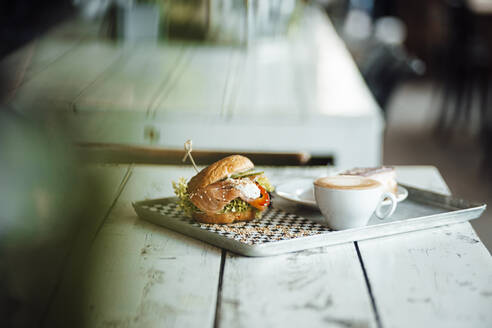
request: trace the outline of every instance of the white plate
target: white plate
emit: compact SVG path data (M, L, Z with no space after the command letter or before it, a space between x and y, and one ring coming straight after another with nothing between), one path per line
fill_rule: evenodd
M276 187L275 193L282 198L296 203L315 208L319 208L318 207L315 200L314 194L313 181L315 180L309 179L297 179L281 184ZM398 185L396 197L398 202L400 202L406 199L408 195L408 191L402 186ZM385 204L389 204L389 200L387 200L382 203Z

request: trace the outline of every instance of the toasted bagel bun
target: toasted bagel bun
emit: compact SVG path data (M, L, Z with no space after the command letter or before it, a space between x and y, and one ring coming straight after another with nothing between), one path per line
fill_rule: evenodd
M189 193L193 193L198 189L203 188L213 183L228 177L233 174L243 172L248 170L254 168L254 164L246 157L239 155L231 155L216 162L203 169L188 182L187 188Z
M240 212L217 213L213 214L212 213L194 212L193 214L193 218L198 221L203 223L212 224L223 224L232 223L240 221L249 221L255 219L256 212L252 207L246 211Z

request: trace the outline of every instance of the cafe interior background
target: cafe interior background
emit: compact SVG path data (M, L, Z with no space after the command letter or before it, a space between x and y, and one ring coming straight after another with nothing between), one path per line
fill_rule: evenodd
M293 158L307 165L339 166L376 165L435 165L455 196L487 203L492 202L492 116L490 95L492 66L491 2L475 0L322 0L318 1L282 0L249 1L233 0L160 0L151 1L111 0L21 1L2 2L0 13L0 188L2 213L0 217L0 258L13 249L20 253L44 257L58 240L77 233L77 225L104 190L104 181L85 179L76 167L80 164L114 156L125 162L180 163L182 144L188 137L193 139L194 151L283 153L267 164L289 163ZM313 21L306 24L314 30L303 29L302 15L314 7L328 16L353 63L315 53L315 38L324 36ZM332 121L307 124L308 106L327 97L336 98L339 108L326 109L352 122L334 129ZM489 251L492 247L492 216L486 211L482 217L471 223ZM360 80L354 91L341 88L345 80L343 68L357 70ZM368 97L373 108L360 115L362 100ZM376 131L376 142L366 140L365 131ZM323 146L336 143L339 158ZM313 90L324 81L331 81L330 89ZM8 307L0 305L0 314L8 316ZM2 261L0 275L10 270ZM205 164L210 158L205 154L198 163ZM149 156L150 149L158 149L163 152ZM309 77L314 75L318 84L309 84ZM131 155L121 156L126 149Z

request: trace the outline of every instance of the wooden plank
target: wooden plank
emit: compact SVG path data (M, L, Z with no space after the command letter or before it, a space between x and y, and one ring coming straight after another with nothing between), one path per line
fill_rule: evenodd
M330 247L326 247L284 255L264 258L247 258L228 254L225 264L218 319L219 327L299 327L305 325L311 327L376 327L375 319L360 263L353 244L351 243Z
M3 92L8 92L7 100L11 100L15 94L15 90L54 63L77 46L79 39L55 40L48 38L44 38L35 40L0 61L0 70L5 80L5 84Z
M492 261L490 255L473 230L468 222L444 227L359 242L359 247L383 327L411 327L422 326L445 327L489 327L492 320ZM436 169L431 167L404 167L397 170L400 182L412 184L440 192L447 192L447 187Z
M106 73L110 69L116 68L113 64L118 63L117 60L127 53L125 49L111 44L98 42L88 42L78 48L77 51L69 53L58 61L56 65L52 65L29 81L16 91L15 97L11 103L13 107L22 112L35 112L41 110L46 111L59 109L64 110L72 109L72 103L88 86Z
M492 263L490 255L468 223L464 223L441 228L360 242L360 248L383 327L411 327L422 326L445 327L489 327L492 320Z
M181 176L190 176L194 174L191 168L175 167L139 167L134 170L126 187L91 248L89 260L85 274L88 278L84 286L86 293L82 307L87 327L117 327L140 326L148 327L187 326L213 326L216 299L221 257L221 251L214 247L143 221L138 220L130 202L138 200L172 195L171 181Z
M73 192L70 196L53 194L40 194L47 203L44 213L51 213L48 218L39 214L42 224L38 227L32 226L34 236L23 241L21 245L14 243L2 250L2 258L5 268L3 280L13 294L9 295L19 303L16 313L14 321L23 323L25 327L37 325L43 320L49 310L67 266L68 255L76 245L73 241L81 236L80 230L85 231L102 220L116 196L118 188L122 180L124 171L120 169L98 169L86 168L79 171L80 175L74 178L73 182L78 181L77 185L72 187ZM55 204L61 206L60 202L53 202L60 197L64 197L64 201L75 207L61 210L49 207ZM52 186L45 187L41 191L49 191ZM84 221L87 217L94 219L88 223ZM6 238L3 242L9 242Z
M297 327L305 325L312 327L376 327L376 322L370 299L357 253L353 243L349 243L330 247L324 247L278 256L262 258L245 258L228 253L225 263L222 284L222 292L218 310L218 327L225 327ZM265 168L267 175L274 185L291 177L314 177L325 174L329 171L325 167L301 168Z
M38 74L59 60L72 51L76 51L77 47L80 43L80 39L70 39L58 40L50 38L43 38L35 41L35 48L32 60L28 67L24 81L25 82L29 81Z
M0 70L3 76L6 76L16 81L9 87L9 91L18 87L31 79L38 73L46 68L72 49L76 47L78 40L55 40L47 38L34 40L5 58L0 63Z
M338 36L327 15L318 8L312 6L307 8L299 34L300 41L297 45L298 58L303 61L298 61L297 65L302 67L302 71L312 76L305 80L306 99L311 100L312 106L304 109L306 115L311 114L313 119L317 120L321 116L364 117L367 124L371 120L376 121L381 127L385 125L380 109L364 81L351 55L346 48L344 43Z
M291 40L283 40L262 44L248 51L242 62L238 78L237 99L232 99L228 114L235 118L242 119L246 118L257 120L258 118L265 119L265 117L274 118L281 121L287 119L298 120L306 104L303 96L304 86L299 84L300 77L294 66L295 57L297 53L292 51Z
M432 235L424 235L427 231L420 231L421 237L416 238L409 234L389 238L380 245L381 239L358 243L365 266L361 268L359 255L352 243L267 258L246 258L228 254L224 260L222 281L220 278L220 250L192 239L138 220L131 207L132 201L148 198L166 197L172 194L170 182L180 176L189 177L195 174L190 167L137 167L91 248L87 265L80 270L88 280L79 286L85 291L81 306L84 325L121 327L136 326L210 326L214 324L215 304L218 304L216 326L297 326L304 324L311 326L358 326L365 327L386 326L410 326L413 320L423 325L439 316L446 327L457 321L461 326L480 325L474 318L482 318L486 323L491 321L484 309L490 307L490 281L490 255L476 250L481 244L474 234L459 225L431 231ZM274 184L285 178L298 175L315 177L328 172L327 167L266 169ZM401 180L411 179L415 182L416 176L434 176L433 185L439 185L439 177L435 168L415 167L397 169ZM455 311L454 322L447 316L455 306L461 306L463 310ZM74 290L67 288L60 300L70 299ZM460 241L463 245L440 239L439 234ZM365 274L370 282L374 306L365 283ZM426 293L432 294L437 299L436 306ZM463 294L473 307L460 300ZM59 324L67 326L72 322L60 320ZM451 260L458 257L460 266ZM217 300L217 289L222 292ZM480 295L480 299L469 296Z
M78 51L78 46L83 45L82 40L86 40L91 37L98 34L98 24L89 24L78 19L71 19L50 29L49 32L37 39L33 42L34 52L30 63L25 73L24 83L30 80L36 75L46 69L51 65L55 63L66 55L73 51Z
M129 59L121 64L118 69L106 78L91 86L77 101L76 106L78 110L92 110L107 111L111 110L124 111L133 111L145 113L151 105L158 92L165 88L185 51L185 46L176 46L170 45L165 47L147 46L142 46L138 47Z
M178 113L181 120L184 115L188 115L190 119L194 119L197 115L200 117L211 114L220 115L224 101L229 76L232 62L235 54L241 50L220 46L201 46L190 47L190 57L179 76L172 85L164 89L159 97L159 101L153 109L158 114L165 117L174 116Z
M98 33L98 24L88 24L77 19L71 19L52 28L49 32L18 50L8 56L0 62L0 69L5 77L6 75L9 86L9 95L8 100L10 101L13 95L15 95L15 90L38 74L57 62L66 55L73 51L77 51L78 46L83 45L82 40L90 38ZM77 61L74 66L81 65Z
M235 54L228 63L224 60L218 64L197 62L196 68L186 70L186 78L181 79L179 89L193 91L193 85L192 76L200 82L205 71L200 67L206 65L210 70L220 68L219 75L227 75L220 115L210 115L208 108L219 108L219 98L216 88L211 94L207 91L210 86L221 87L212 81L198 83L207 86L199 90L211 95L205 102L201 101L203 95L192 99L185 99L189 93L181 92L179 98L184 98L182 106L190 108L189 113L170 105L168 110L158 110L156 114L161 130L161 145L168 147L178 147L178 140L192 138L199 141L207 148L224 150L289 151L308 151L314 156L334 158L337 165L346 166L379 166L381 159L381 145L383 121L378 106L370 94L348 52L323 13L317 9L307 9L297 31L285 38L257 44L246 51ZM203 57L203 48L197 48L194 56ZM195 110L191 103L200 101L203 105L197 104L201 110ZM217 48L217 63L223 54L219 53L221 49ZM213 97L214 106L208 106ZM230 73L225 73L225 65ZM264 142L267 134L269 142ZM206 75L215 75L212 71Z
M84 213L84 221L78 233L71 242L71 246L62 248L64 252L63 263L58 274L53 276L57 279L50 296L44 303L45 310L43 316L39 322L48 327L61 326L65 323L79 319L77 309L81 300L80 282L83 281L82 273L86 257L92 241L97 234L125 184L129 170L129 166L102 166L90 166L85 169L85 179L88 183L88 189L91 190L90 205Z
M188 44L168 75L168 65L159 66L161 59L165 64L169 50L179 46L165 44L155 48L142 46L133 53L111 43L84 40L77 48L37 75L19 90L11 105L21 111L40 112L52 110L68 111L67 119L73 123L77 141L143 144L158 144L164 147L179 147L185 139L199 140L203 148L228 151L234 150L271 152L276 151L290 152L307 151L318 157L333 157L337 165L352 166L377 165L380 161L382 123L377 107L368 93L349 56L327 19L315 10L307 9L296 30L286 38L248 48ZM77 110L77 116L71 115L73 109ZM110 64L113 55L115 64ZM355 93L363 96L352 97Z
M372 119L383 125L379 107L371 95L349 53L325 14L317 8L308 5L298 23L297 29L293 30L286 38L260 43L248 51L244 67L241 71L239 92L233 108L234 116L260 117L264 120L265 114L274 114L277 119L286 119L285 115L303 121L310 119L323 122L330 116L349 117L366 116L366 125Z
M0 95L2 102L5 102L13 97L13 91L21 85L25 79L26 72L34 56L36 46L35 42L31 42L15 52L4 58L0 62L0 71L2 75L2 89Z

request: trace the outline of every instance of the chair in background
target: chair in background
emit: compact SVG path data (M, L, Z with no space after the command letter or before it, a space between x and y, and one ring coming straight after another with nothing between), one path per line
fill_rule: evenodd
M489 85L489 80L492 69L491 64L491 50L489 44L477 26L478 17L467 8L465 1L454 1L448 0L448 16L450 17L449 38L445 47L441 50L441 54L438 60L440 67L438 71L438 81L441 85L441 103L440 114L435 131L445 139L458 127L470 127L474 104L478 102L480 121L484 120L487 109L487 96Z
M470 16L463 1L445 1L448 11L448 15L450 19L449 30L449 39L441 51L437 61L440 65L438 72L438 80L441 84L441 102L439 118L437 123L436 132L442 136L446 136L447 132L455 126L458 117L459 119L461 110L468 111L472 101L472 93L468 63L470 57L468 52L469 46L469 37L471 29Z
M407 79L422 76L425 71L425 66L420 60L407 54L403 48L390 46L382 44L372 50L365 61L361 65L361 72L371 92L382 109L386 116L388 102L392 93L400 83Z
M390 10L379 10L378 13L372 11L372 6L351 7L346 17L343 28L342 36L354 58L368 87L385 114L388 102L392 94L399 84L405 80L423 75L425 71L425 64L419 59L410 55L405 48L404 44L406 37L406 24L400 19L393 16L376 16L390 14Z
M440 113L436 128L436 133L443 141L447 142L453 132L461 132L465 129L472 130L473 126L472 118L475 110L479 123L477 127L478 142L482 145L483 154L482 167L491 173L492 167L492 120L489 105L490 80L492 76L492 51L491 36L489 31L491 24L490 17L484 17L472 11L464 0L447 0L448 15L450 19L449 34L448 42L441 52L441 58L437 61L441 64L438 73L438 81L441 85L441 104Z

